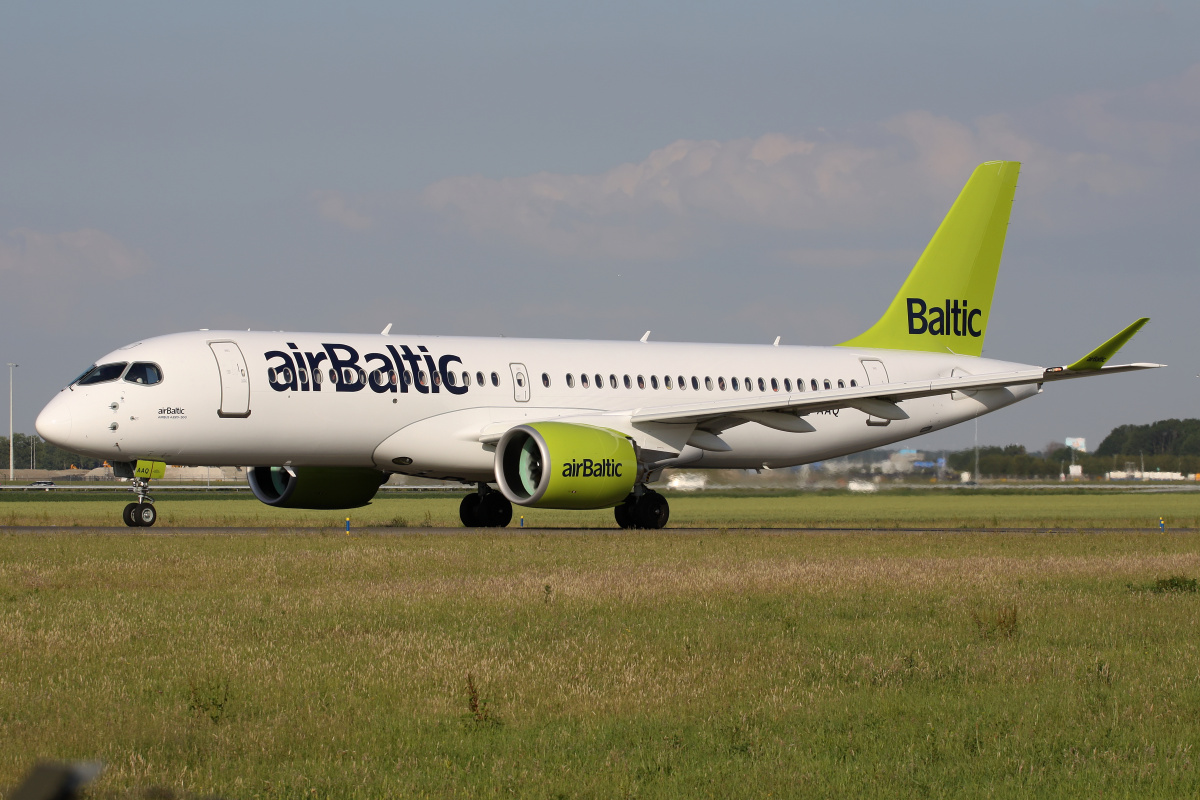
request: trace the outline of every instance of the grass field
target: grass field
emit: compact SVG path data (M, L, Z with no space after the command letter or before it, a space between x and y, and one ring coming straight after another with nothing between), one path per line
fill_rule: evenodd
M671 493L671 527L698 528L913 528L964 528L1001 527L1070 529L1085 528L1157 529L1159 516L1172 528L1200 528L1200 495L1185 493L1119 493L1111 491L1077 491L991 492L913 490L872 494L837 492L739 496ZM237 496L157 492L158 527L342 528L348 515L354 527L459 527L458 506L461 495L380 496L369 506L344 512L273 509L244 494ZM126 493L0 493L0 526L120 526L120 509L133 498ZM515 508L512 526L517 527L523 514L527 528L616 528L611 510L583 512Z
M453 532L347 536L337 533L80 533L0 533L0 786L13 783L36 757L103 759L108 766L95 791L99 797L140 797L153 785L191 796L218 793L227 797L662 797L1197 796L1200 792L1200 594L1200 533L679 533Z

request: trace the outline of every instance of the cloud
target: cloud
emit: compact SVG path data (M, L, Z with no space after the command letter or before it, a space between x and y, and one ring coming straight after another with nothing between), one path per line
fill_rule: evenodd
M112 236L100 230L88 229L54 234L21 228L0 237L0 273L35 279L69 278L73 280L128 279L148 272L152 264L143 252L131 249Z
M351 207L347 200L339 191L313 191L311 197L317 204L317 210L321 217L350 230L361 231L370 228L373 224L373 218Z
M777 133L725 141L679 140L648 154L644 159L590 175L549 173L498 179L476 176L453 177L430 185L422 195L423 204L475 237L503 240L559 257L646 260L679 258L736 239L763 233L819 232L836 236L878 230L881 226L940 218L972 169L983 161L999 159L1023 161L1021 197L1030 218L1050 229L1080 224L1094 213L1082 204L1143 193L1168 177L1165 164L1200 141L1200 68L1199 64L1176 78L1123 91L1077 95L1012 114L993 114L964 122L918 109L881 121L868 136L814 139Z

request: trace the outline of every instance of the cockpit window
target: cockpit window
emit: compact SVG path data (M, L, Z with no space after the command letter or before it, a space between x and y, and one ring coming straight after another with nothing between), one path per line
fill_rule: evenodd
M137 384L149 385L153 385L162 381L162 375L161 370L157 365L147 362L134 362L124 376L125 381Z
M77 385L92 385L116 380L120 377L128 363L128 362L115 363L96 366L83 375L77 382Z

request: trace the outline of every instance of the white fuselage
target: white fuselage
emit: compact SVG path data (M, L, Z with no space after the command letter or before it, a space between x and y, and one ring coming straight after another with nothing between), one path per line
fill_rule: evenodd
M956 424L1038 393L1037 384L912 399L902 403L908 419L886 422L849 407L805 415L815 431L787 432L743 420L718 431L728 452L682 445L693 426L639 426L628 421L632 412L720 400L805 394L852 386L1023 370L1024 365L949 354L825 347L265 332L201 331L154 337L109 353L96 364L149 362L161 369L161 381L148 386L122 379L65 388L48 404L36 423L42 437L67 450L112 461L146 459L193 465L374 467L385 471L474 482L492 480L495 440L480 434L521 423L561 418L584 419L630 434L642 449L700 468L777 468L821 460L883 445Z

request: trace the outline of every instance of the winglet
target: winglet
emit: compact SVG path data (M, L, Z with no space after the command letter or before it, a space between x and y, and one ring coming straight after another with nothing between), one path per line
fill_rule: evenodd
M1150 318L1140 318L1117 334L1078 360L1065 368L1071 371L1084 371L1099 370L1148 322Z

